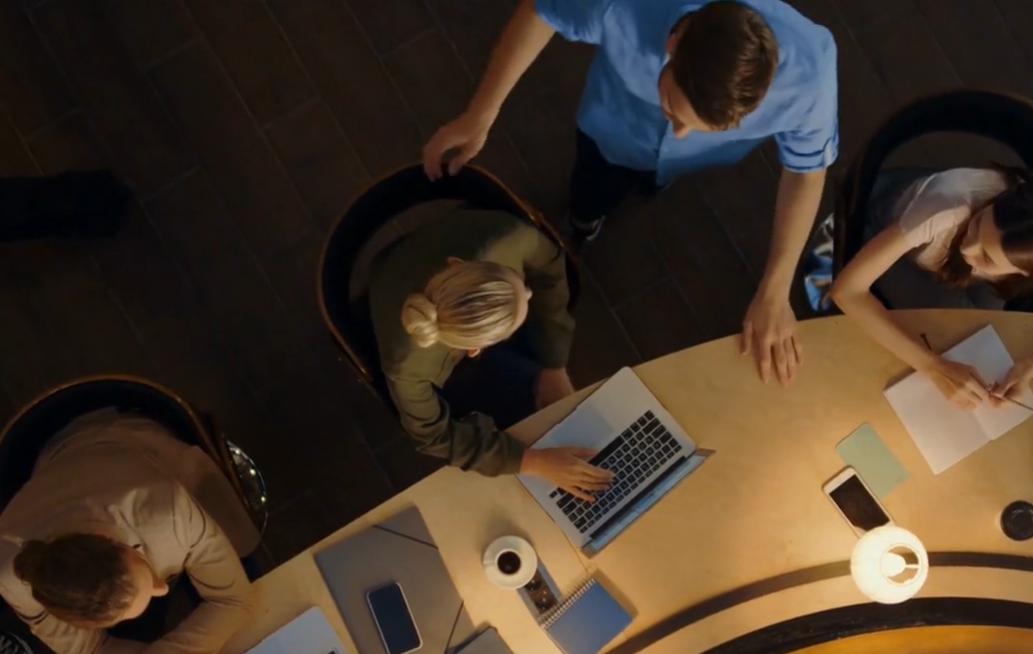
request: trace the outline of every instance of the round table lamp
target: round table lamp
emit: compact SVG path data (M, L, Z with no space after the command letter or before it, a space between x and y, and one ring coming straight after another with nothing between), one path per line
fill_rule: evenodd
M928 575L929 567L928 554L919 539L911 532L893 525L886 525L870 531L860 538L852 553L851 562L851 574L859 590L872 601L884 604L897 604L911 598L920 590Z

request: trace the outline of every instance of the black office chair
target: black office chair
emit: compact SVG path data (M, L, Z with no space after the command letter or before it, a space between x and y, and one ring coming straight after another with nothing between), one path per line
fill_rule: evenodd
M34 654L33 648L20 636L12 631L0 630L0 653L5 654Z
M320 262L317 279L320 308L324 321L335 343L342 350L362 382L394 413L394 409L380 366L378 349L370 317L367 289L352 289L356 260L373 236L392 219L417 205L436 200L460 200L465 207L509 212L536 227L565 250L571 309L576 303L580 289L580 276L577 260L558 231L537 212L488 171L474 166L466 166L456 175L431 182L426 176L421 165L412 165L387 176L376 182L352 203L327 236Z
M1011 149L1029 166L1033 167L1033 102L1024 97L982 90L959 90L935 95L918 100L900 110L890 117L854 158L839 189L836 203L834 231L834 276L838 274L863 246L868 212L881 198L875 191L900 187L894 182L933 173L936 169L885 168L884 164L892 153L905 144L925 135L940 132L965 133L989 138ZM1008 310L1019 308L1020 300L1008 303ZM972 162L972 166L984 166L987 162ZM1025 302L1033 307L1029 299Z
M245 453L214 428L211 418L197 412L182 399L166 388L145 379L115 375L102 375L73 380L48 391L25 406L9 421L0 434L0 513L30 477L36 460L50 438L75 419L89 412L107 407L136 412L160 423L184 442L198 446L210 456L227 476L244 504L260 533L264 531L268 515L266 486L259 469Z

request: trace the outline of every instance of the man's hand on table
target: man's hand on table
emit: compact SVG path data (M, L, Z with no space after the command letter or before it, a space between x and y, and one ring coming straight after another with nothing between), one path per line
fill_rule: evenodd
M746 313L741 338L741 355L747 355L752 353L757 364L760 377L765 383L770 379L773 371L780 384L787 385L793 380L796 370L802 363L802 347L796 337L796 318L788 298L788 294L770 293L762 289L757 292Z
M537 409L542 409L574 393L574 388L566 370L562 368L555 369L541 369L535 385L534 392Z
M591 465L587 461L597 453L595 450L577 447L556 447L558 448L530 449L525 451L521 464L520 472L541 477L578 498L590 502L595 501L591 493L606 490L613 477L613 473Z

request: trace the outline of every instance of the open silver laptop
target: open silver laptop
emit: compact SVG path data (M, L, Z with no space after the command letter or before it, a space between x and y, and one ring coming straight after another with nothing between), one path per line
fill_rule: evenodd
M257 645L248 651L247 654L348 654L335 631L321 610L317 606L309 609L264 639Z
M614 472L614 479L608 490L594 494L595 502L582 501L539 477L520 475L520 481L573 542L590 556L599 551L679 482L700 466L714 452L699 449L630 368L623 368L586 399L568 416L543 436L533 447L540 448L567 446L588 447L599 451L590 463Z

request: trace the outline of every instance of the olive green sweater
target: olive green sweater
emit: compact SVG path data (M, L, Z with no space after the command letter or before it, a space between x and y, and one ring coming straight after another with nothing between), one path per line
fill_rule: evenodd
M416 345L401 323L401 309L408 294L422 291L431 277L445 267L449 257L496 262L509 267L521 274L532 293L526 325L534 360L541 368L561 368L566 366L575 324L567 309L569 295L563 250L534 227L509 214L495 211L457 210L417 229L392 247L374 264L369 285L371 315L387 384L404 428L420 443L420 452L447 459L449 464L491 476L518 472L525 446L483 416L451 416L448 405L437 393L467 352L436 344L425 349Z

